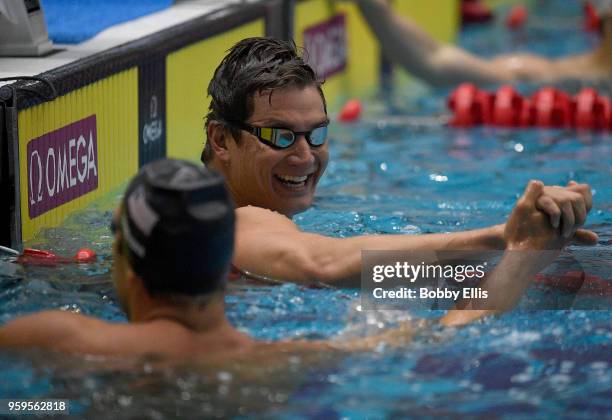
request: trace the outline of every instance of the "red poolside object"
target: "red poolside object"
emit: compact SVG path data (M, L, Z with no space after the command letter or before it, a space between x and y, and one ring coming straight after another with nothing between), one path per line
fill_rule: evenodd
M492 123L497 126L514 127L521 125L521 117L523 109L523 97L511 86L506 85L499 88L495 94L492 118Z
M19 264L30 265L53 266L59 264L63 264L79 262L79 263L90 262L94 261L97 256L94 250L86 248L81 248L73 258L60 256L48 251L30 248L26 248L21 255L16 259Z
M20 256L18 257L17 262L21 264L28 265L35 265L52 266L65 263L72 262L72 260L67 258L58 256L52 252L30 248L26 248Z
M338 120L344 122L352 122L356 121L360 118L362 110L362 106L360 101L356 99L353 99L346 102L342 108L338 116Z
M48 251L35 249L31 248L27 248L23 250L22 256L24 256L33 258L50 259L54 259L59 257L55 254Z
M587 31L598 31L600 24L600 18L596 10L589 2L585 2L584 7L584 26Z
M588 274L583 271L569 271L563 274L538 274L535 279L536 283L564 291L570 293L575 293L579 291L582 294L605 297L612 297L612 281L604 279L598 276Z
M463 0L461 4L461 10L462 24L477 23L481 23L486 22L492 19L493 15L490 9L484 4L479 0Z
M515 5L510 11L506 19L506 26L512 29L516 29L524 25L527 18L527 12L525 7L521 5Z
M584 272L580 271L571 271L561 275L546 275L538 274L536 277L536 282L566 292L576 293L583 285L586 276Z

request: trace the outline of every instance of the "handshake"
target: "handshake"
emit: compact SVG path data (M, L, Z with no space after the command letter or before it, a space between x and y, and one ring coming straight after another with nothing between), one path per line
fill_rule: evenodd
M555 260L563 247L572 242L588 245L596 244L598 239L594 232L581 228L592 206L592 195L590 187L586 184L578 184L572 181L566 187L552 186L547 187L540 181L529 181L523 194L512 211L505 225L501 225L506 252L493 271L479 283L479 290L486 294L487 299L466 299L458 304L457 309L472 309L467 311L459 310L452 310L440 321L447 325L461 325L491 313L497 313L512 309L517 303L535 275Z
M580 228L585 222L592 205L592 193L589 184L581 184L571 181L566 187L554 186L545 186L541 181L530 181L509 217L504 227L503 236L506 248L510 250L560 250L566 245L572 242L588 245L593 245L597 243L598 237L594 232Z

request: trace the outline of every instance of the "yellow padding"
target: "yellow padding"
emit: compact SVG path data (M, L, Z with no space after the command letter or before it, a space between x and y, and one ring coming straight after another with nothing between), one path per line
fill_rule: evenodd
M416 22L420 25L431 35L436 39L442 42L454 42L459 28L460 20L460 13L459 0L395 0L393 6L397 13L408 17Z
M427 31L432 37L441 42L450 43L454 43L460 24L460 0L395 0L393 4L394 10L401 15L409 18L417 23ZM416 96L425 92L419 92L425 87L422 85L414 85L415 78L407 72L400 66L395 65L394 68L394 81L396 86L403 86L407 85L411 86L411 94Z
M492 8L496 8L503 5L511 5L518 4L526 6L527 6L535 1L533 0L484 0L484 3L488 6Z
M27 241L33 238L38 230L43 227L54 227L60 225L70 213L82 209L91 202L109 192L135 173L138 167L138 72L135 67L89 85L49 102L20 111L18 115L19 133L19 163L22 228L22 240ZM32 140L86 118L95 115L97 136L98 184L96 189L31 219L28 210L28 167L27 146Z
M199 161L205 140L204 125L204 118L207 113L210 100L207 96L207 88L216 68L226 54L228 49L244 38L265 35L265 30L263 18L189 46L168 55L166 60L167 78L167 156L195 161Z

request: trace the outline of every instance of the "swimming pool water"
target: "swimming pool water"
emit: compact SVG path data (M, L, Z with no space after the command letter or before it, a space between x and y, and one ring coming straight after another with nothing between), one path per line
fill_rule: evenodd
M190 418L240 416L296 418L493 417L549 418L564 417L592 419L612 416L612 325L609 311L547 311L524 308L456 330L432 326L420 332L409 346L347 356L324 356L309 365L296 355L284 366L266 365L232 371L197 373L191 366L169 368L153 360L137 361L54 355L41 352L0 352L0 398L69 397L75 416L129 418ZM331 160L313 208L294 219L304 230L342 237L372 233L408 234L458 231L502 223L529 179L538 178L549 184L565 184L571 179L592 184L595 202L587 224L600 235L599 245L588 249L573 247L584 254L599 275L612 280L612 201L611 178L612 134L556 130L505 130L484 128L457 130L444 127L417 128L380 117L384 114L443 114L446 91L435 91L426 97L412 98L410 92L399 91L367 105L367 122L332 127ZM47 230L37 242L43 247L68 255L87 243L99 252L99 261L87 266L19 267L0 255L0 324L29 311L61 308L124 323L125 319L117 304L110 281L110 233L107 227L116 196L73 219L60 228ZM440 315L422 311L359 312L357 290L311 289L288 284L272 287L240 285L231 288L226 300L229 318L235 326L261 339L302 338L310 339L362 335L395 325L396 321ZM511 50L518 47L541 48L553 55L580 50L593 40L573 30L573 42L550 44L550 40L568 32L533 27L521 35L509 35L500 27L470 29L461 41L475 51ZM556 18L579 26L571 5L548 1L537 7L540 14L553 13ZM514 40L501 42L489 33Z

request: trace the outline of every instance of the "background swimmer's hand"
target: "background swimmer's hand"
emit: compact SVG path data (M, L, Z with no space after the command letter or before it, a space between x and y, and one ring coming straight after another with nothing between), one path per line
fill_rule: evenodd
M544 186L542 193L537 200L536 207L548 215L552 226L560 231L564 237L569 238L575 233L577 229L585 223L588 213L592 207L592 195L590 186L587 184L579 184L571 180L567 187L555 186Z

